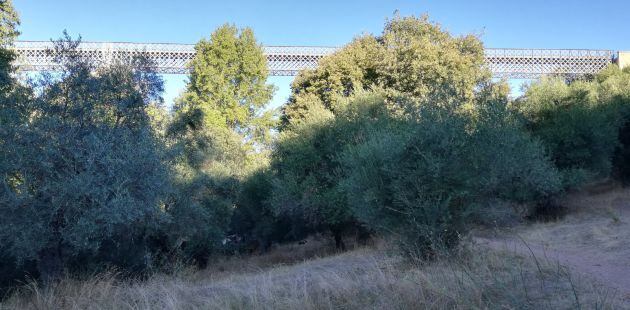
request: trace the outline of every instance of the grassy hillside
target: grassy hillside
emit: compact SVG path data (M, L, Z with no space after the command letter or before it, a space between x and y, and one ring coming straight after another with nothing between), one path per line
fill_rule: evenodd
M306 245L296 245L280 248L266 255L226 261L216 261L210 269L198 271L185 270L172 275L155 275L144 281L118 281L115 273L106 273L82 280L67 279L45 289L33 284L24 286L12 297L0 305L0 309L284 309L553 309L617 309L623 305L617 293L546 258L523 255L507 250L494 250L469 243L456 255L441 258L431 263L408 263L381 246L355 249L349 252L320 257L328 254L329 246L311 242Z

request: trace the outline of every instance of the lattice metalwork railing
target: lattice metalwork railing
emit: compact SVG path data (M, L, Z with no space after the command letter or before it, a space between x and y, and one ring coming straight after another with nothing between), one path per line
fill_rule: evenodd
M504 78L537 78L543 75L554 75L573 76L596 73L612 62L614 52L607 50L559 50L537 49L486 49L485 55L488 68L492 71L495 77ZM182 74L188 71L187 65L195 54L194 45L181 44L83 42L77 47L81 55L95 61L108 62L127 58L142 54L154 61L158 72L168 74ZM289 76L296 75L300 70L315 68L321 58L334 52L338 48L330 47L276 46L264 46L264 52L267 58L271 76ZM17 64L18 68L23 71L48 71L59 69L54 60L54 55L49 52L53 46L52 42L38 41L17 41L14 46L18 55Z
M186 65L195 55L194 45L172 44L152 44L134 43L82 42L77 49L81 56L85 57L97 62L110 62L116 60L121 60L142 54L155 62L158 72L163 73L181 74L188 71ZM15 43L15 50L18 56L16 63L19 70L26 71L50 71L58 69L59 65L55 62L53 53L50 52L54 46L52 42L40 41L19 41Z
M485 54L486 64L495 77L512 78L521 78L525 79L538 78L544 75L557 75L571 77L593 74L598 72L613 62L614 52L610 50L560 49L486 49Z
M188 72L188 64L195 54L194 45L188 44L127 43L83 42L78 46L78 50L82 56L100 62L107 62L115 60L120 60L142 54L155 62L157 72L167 74L182 74ZM271 76L294 76L301 70L316 67L319 59L334 52L337 48L331 47L270 46L264 46L264 52L267 58ZM19 41L14 43L18 57L16 64L21 71L50 71L60 68L54 60L54 55L50 52L54 46L51 42L39 41Z
M333 53L338 48L332 47L319 47L297 46L265 46L264 49L271 75L280 76L291 76L296 75L300 70L307 69L313 69L317 67L319 60L325 56Z

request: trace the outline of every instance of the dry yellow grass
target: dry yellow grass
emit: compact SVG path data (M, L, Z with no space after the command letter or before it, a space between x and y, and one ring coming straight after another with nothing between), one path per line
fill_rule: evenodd
M576 309L617 309L623 305L613 292L575 275L550 261L532 259L501 251L476 250L423 265L405 263L400 257L383 254L383 250L359 249L351 252L311 260L300 263L253 271L249 267L232 270L224 269L216 274L210 271L184 272L174 275L156 275L145 281L117 281L115 274L105 274L82 281L67 279L44 289L35 284L25 286L0 305L0 309Z
M564 219L553 222L524 225L511 229L510 234L503 231L492 237L490 242L496 244L499 237L508 248L522 252L534 251L538 256L546 256L550 259L559 261L563 264L570 267L576 272L588 275L606 285L619 290L624 297L630 300L630 237L630 189L617 187L604 190L589 190L568 195L561 203L568 209L568 214ZM529 248L523 249L525 242Z
M321 240L313 239L305 245L289 245L278 248L265 255L213 260L207 270L183 270L173 275L157 274L143 280L119 280L115 273L107 273L82 280L66 279L44 288L34 283L19 288L7 299L0 303L0 309L312 309L630 309L630 305L622 292L580 270L571 270L574 266L564 264L538 250L529 250L529 244L545 243L545 248L591 254L605 262L615 259L628 259L628 241L625 237L630 233L630 213L625 203L630 201L630 190L619 189L604 193L571 195L565 201L572 213L560 222L527 225L514 229L519 242L525 241L527 252L508 247L466 243L458 253L432 262L412 264L393 254L383 246L360 248L344 253L335 253L333 246Z
M515 232L531 242L541 242L550 246L556 246L586 249L609 254L618 252L630 258L630 206L630 188L613 188L615 189L595 193L581 192L568 195L561 203L568 208L568 214L562 221L547 223L540 223L519 227Z

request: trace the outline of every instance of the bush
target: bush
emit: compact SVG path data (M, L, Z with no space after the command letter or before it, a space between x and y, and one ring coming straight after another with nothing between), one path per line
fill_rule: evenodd
M232 214L235 209L242 183L258 163L254 162L251 155L239 134L228 128L209 126L192 130L190 127L173 128L183 123L181 115L169 126L167 133L174 145L176 159L174 181L174 194L171 202L165 209L170 218L161 231L159 239L166 241L162 246L178 259L187 261L192 260L201 267L205 266L209 257L224 250L223 243L229 231Z
M276 214L292 219L294 230L290 233L299 238L316 231L336 231L340 228L349 224L351 218L345 205L345 198L336 186L338 178L337 174L338 166L334 156L346 142L347 134L339 133L333 125L334 116L322 106L315 106L308 111L308 118L281 133L272 157L272 168L275 175L273 182L273 192L270 202Z
M164 146L155 136L150 126L146 108L149 102L157 101L162 88L162 82L157 75L146 71L148 63L140 58L128 64L116 64L96 70L92 65L77 57L74 52L77 42L68 39L57 43L59 62L66 67L59 76L48 75L37 92L11 107L2 106L2 114L15 112L16 105L26 117L10 122L0 133L0 157L4 159L0 163L0 242L7 254L15 258L18 265L34 260L43 279L58 277L65 270L73 270L71 262L81 256L92 256L100 254L108 242L111 250L142 242L148 230L157 223L162 214L161 209L169 189L169 171L165 163ZM136 260L148 266L147 251L138 251ZM101 265L109 262L100 259Z
M610 176L613 168L613 158L616 151L622 158L624 153L619 137L625 122L630 95L630 75L615 66L611 66L599 74L591 81L575 81L569 84L559 79L545 79L533 84L527 89L526 94L515 103L515 107L527 120L527 127L534 136L538 137L549 151L554 164L561 170L566 188L576 186L586 181ZM620 160L617 165L622 166L624 161Z
M273 184L273 192L270 202L276 213L289 217L296 223L295 227L303 227L304 231L295 233L304 234L315 231L320 232L332 232L339 247L345 247L340 237L346 231L356 228L357 222L349 208L344 190L338 186L343 177L339 160L339 154L346 147L361 139L371 127L386 127L388 110L382 95L374 93L361 93L352 98L339 101L336 116L316 101L309 110L305 118L293 124L281 133L273 156L272 167L275 177Z
M598 81L602 88L601 92L604 96L604 99L609 101L613 106L617 106L622 118L619 128L619 143L613 158L613 175L619 179L625 184L630 183L630 67L620 71L617 67L612 67L598 74Z
M402 119L398 130L378 128L366 136L363 142L346 148L342 156L343 170L348 174L342 185L354 216L378 232L395 236L401 243L403 251L410 255L427 257L439 250L454 246L470 226L471 216L497 200L524 202L532 202L554 194L559 188L559 178L555 170L546 157L540 144L526 135L505 108L505 102L492 102L477 108L474 114L459 113L436 107L425 107L419 110L418 119Z
M276 214L270 203L273 187L273 175L268 168L263 168L251 174L241 185L237 205L231 220L231 224L230 235L237 238L230 241L234 244L232 249L240 252L267 251L273 243L277 243L295 240L302 236L299 234L300 228L296 226L301 222L293 222L289 217L284 214Z

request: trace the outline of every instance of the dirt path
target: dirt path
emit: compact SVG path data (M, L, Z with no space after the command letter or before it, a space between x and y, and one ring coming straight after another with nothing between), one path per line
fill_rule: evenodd
M585 275L594 279L602 284L618 290L624 298L630 298L630 268L627 257L624 261L616 262L612 262L602 259L597 255L587 252L576 253L572 251L553 249L543 245L537 244L533 244L523 240L505 239L497 239L475 238L479 244L488 246L494 249L510 251L528 257L534 257L538 260L544 260L553 262L569 268L573 271Z
M480 236L474 239L480 244L484 244L494 249L507 250L529 257L534 256L538 259L558 263L569 268L574 272L582 274L592 278L604 285L618 290L621 295L630 301L630 188L614 188L596 193L585 192L569 195L561 204L568 208L569 213L564 219L554 222L521 225L508 232Z

